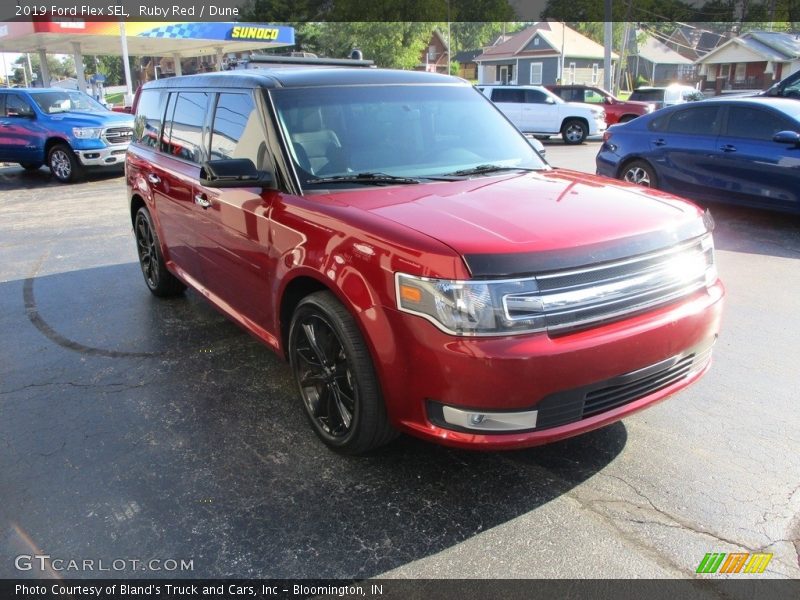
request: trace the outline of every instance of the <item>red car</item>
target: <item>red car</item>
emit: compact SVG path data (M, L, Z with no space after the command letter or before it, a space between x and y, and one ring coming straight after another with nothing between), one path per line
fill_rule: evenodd
M431 73L348 68L239 71L165 79L145 85L140 98L126 172L132 224L145 283L155 296L180 295L188 284L217 308L289 361L302 405L315 431L326 444L345 453L363 453L404 432L444 444L469 448L504 449L543 444L604 426L663 399L692 383L709 369L711 348L719 331L723 292L715 267L710 217L692 204L666 194L589 175L551 169L507 119L481 93L460 79Z
M567 102L577 102L595 104L602 104L606 114L606 122L608 126L629 121L639 116L653 112L656 108L652 103L620 100L605 90L598 87L581 85L548 85L547 88Z

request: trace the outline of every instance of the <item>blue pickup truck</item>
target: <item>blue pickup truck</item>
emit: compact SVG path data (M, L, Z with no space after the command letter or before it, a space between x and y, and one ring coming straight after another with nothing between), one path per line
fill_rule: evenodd
M25 169L36 170L46 163L57 181L66 183L78 180L87 169L104 168L123 168L127 147L132 137L133 116L112 112L83 92L59 89L42 89L12 88L0 90L0 162L20 163Z

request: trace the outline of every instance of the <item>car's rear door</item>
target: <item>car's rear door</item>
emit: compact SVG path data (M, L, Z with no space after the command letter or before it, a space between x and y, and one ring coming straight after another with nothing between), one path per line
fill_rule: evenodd
M198 254L198 249L202 247L203 241L198 232L202 210L195 203L195 183L199 177L201 163L207 159L205 138L209 105L212 94L206 91L192 90L172 91L168 96L163 131L158 144L158 157L148 165L146 176L153 194L163 238L170 257L182 271L196 282L204 286L208 281Z
M494 104L498 107L515 126L524 131L522 120L522 108L524 101L524 90L517 88L507 87L509 88L490 88L490 98Z
M721 110L718 104L704 104L687 105L674 112L664 121L659 121L659 129L649 131L650 145L648 160L656 167L659 187L671 192L698 199L712 197L716 194L717 183L715 177L718 130L719 132Z
M776 133L789 130L800 132L800 124L771 108L751 105L731 105L726 108L727 114L724 127L718 140L716 173L721 190L720 199L759 205L772 208L779 207L800 211L800 150L797 146L775 142L773 138Z

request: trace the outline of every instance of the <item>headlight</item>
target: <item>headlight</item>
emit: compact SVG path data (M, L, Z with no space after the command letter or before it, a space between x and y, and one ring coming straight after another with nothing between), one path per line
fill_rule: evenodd
M534 295L537 291L536 281L532 278L490 281L462 281L426 278L397 273L396 278L397 305L400 310L426 318L447 333L466 336L475 335L493 335L514 334L545 330L544 314L531 316L531 312L542 311L541 303Z
M99 138L101 135L103 130L102 128L80 127L74 127L72 130L73 134L76 138L85 139Z

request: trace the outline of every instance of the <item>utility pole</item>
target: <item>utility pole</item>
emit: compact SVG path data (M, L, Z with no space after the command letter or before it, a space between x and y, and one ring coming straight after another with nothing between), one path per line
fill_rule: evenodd
M604 39L604 89L608 90L612 90L612 59L611 59L613 39L612 4L612 0L604 0L605 6Z

